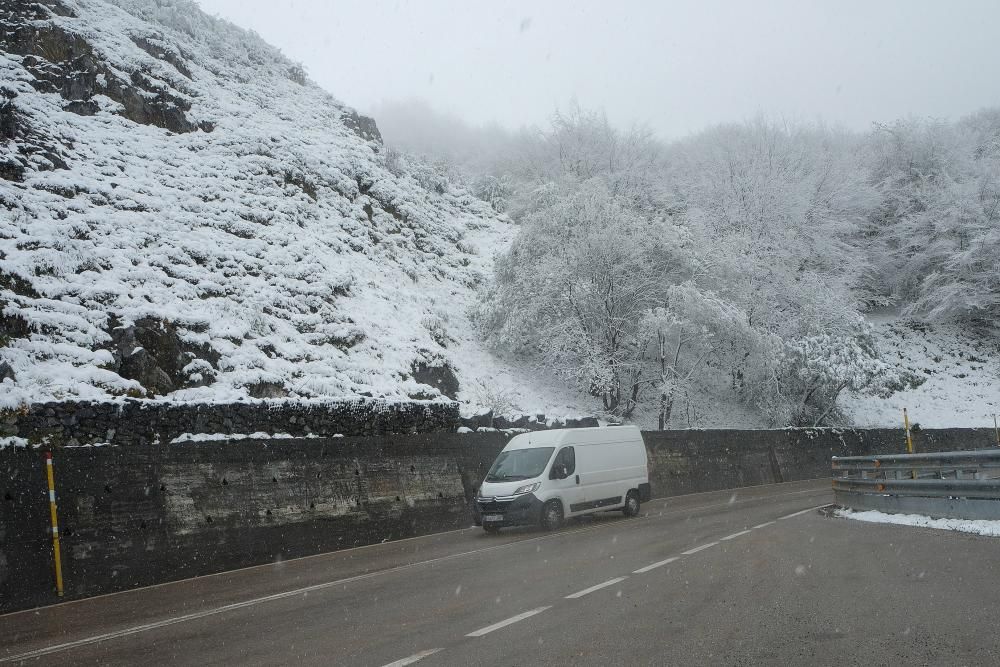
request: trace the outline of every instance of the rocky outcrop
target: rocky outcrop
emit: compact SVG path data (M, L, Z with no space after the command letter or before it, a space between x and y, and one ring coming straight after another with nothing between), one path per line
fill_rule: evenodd
M121 105L120 114L137 123L156 126L176 132L191 132L199 127L185 116L191 105L185 94L179 89L178 82L166 81L143 69L132 71L126 79L120 71L111 68L96 54L87 39L59 24L45 22L53 16L72 16L72 12L58 1L13 3L13 10L5 16L0 13L0 46L6 52L21 56L21 64L34 76L31 85L40 92L57 93L71 103L64 109L90 116L97 111L91 98L103 94ZM183 76L191 76L179 52L167 44L147 38L133 38L134 43L149 53L169 63Z
M16 102L17 92L6 86L0 86L0 143L10 143L15 149L0 157L0 179L19 182L24 180L26 169L31 166L40 171L68 168L64 149L57 140L36 129L25 114L19 109ZM1 201L9 207L17 206L17 201Z
M192 345L183 340L178 330L172 323L154 318L143 318L128 326L115 326L111 331L111 349L114 360L112 369L124 378L137 381L153 396L167 394L182 387L201 386L212 384L219 357L210 347Z
M435 359L429 362L423 360L414 362L411 368L412 376L416 382L436 388L441 394L455 400L459 390L459 382L453 370L446 360Z
M356 134L363 139L376 142L382 144L383 140L379 130L374 119L369 117L358 114L354 109L345 109L342 119L343 123Z

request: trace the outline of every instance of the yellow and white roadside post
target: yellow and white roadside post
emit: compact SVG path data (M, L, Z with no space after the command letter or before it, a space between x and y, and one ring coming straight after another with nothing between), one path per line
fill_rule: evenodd
M48 486L53 547L56 582L56 588L58 596L62 597L64 592L61 563L61 558L60 541L57 516L57 512L53 466L53 461L51 452L46 452L46 467Z
M908 415L907 408L903 407L904 424L906 437L907 453L912 455L914 452L913 445ZM911 469L911 479L916 479L916 471Z
M903 407L904 424L906 437L907 453L910 454L914 453L909 421L908 418L907 408Z

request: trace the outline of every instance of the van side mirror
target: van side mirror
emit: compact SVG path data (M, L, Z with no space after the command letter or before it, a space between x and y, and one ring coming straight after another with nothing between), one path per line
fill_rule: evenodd
M565 465L561 464L557 464L552 467L549 478L554 480L561 479L565 479L568 475Z

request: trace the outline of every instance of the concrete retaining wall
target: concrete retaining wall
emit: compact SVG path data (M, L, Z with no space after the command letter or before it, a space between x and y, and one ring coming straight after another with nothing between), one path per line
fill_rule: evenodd
M476 487L509 437L501 433L437 433L413 435L152 445L54 448L66 589L68 599L470 525L470 505ZM769 431L678 431L645 433L654 495L662 496L828 476L830 455L902 451L902 434L897 430L846 431L818 429ZM55 602L43 449L9 448L0 451L0 613ZM992 430L954 429L919 433L917 449L970 449L994 446Z

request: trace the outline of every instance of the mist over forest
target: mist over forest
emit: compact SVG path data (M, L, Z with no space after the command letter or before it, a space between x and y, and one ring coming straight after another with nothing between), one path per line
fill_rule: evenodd
M953 325L992 345L1000 282L997 221L1000 216L1000 109L985 109L954 121L912 117L874 124L867 133L764 116L709 128L674 142L660 141L647 126L615 127L601 111L573 105L554 111L549 125L510 131L496 126L474 127L416 100L384 103L374 111L390 153L418 154L445 181L462 184L518 226L516 241L497 257L493 281L481 291L473 314L478 330L496 353L531 360L543 373L598 398L608 414L628 419L644 404L662 428L698 395L729 396L773 425L821 425L845 421L837 400L846 393L884 398L927 380L885 356L869 318L888 312L910 327Z

